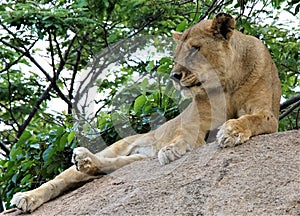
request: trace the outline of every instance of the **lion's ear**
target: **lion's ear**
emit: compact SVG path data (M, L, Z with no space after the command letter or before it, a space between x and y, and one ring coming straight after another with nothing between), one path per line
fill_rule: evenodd
M173 38L176 42L176 40L180 40L181 36L182 38L182 33L178 32L174 32L173 34Z
M225 39L227 40L228 39L232 36L235 26L235 20L231 15L224 13L220 13L216 15L216 16L213 20L211 27L215 35L220 35Z

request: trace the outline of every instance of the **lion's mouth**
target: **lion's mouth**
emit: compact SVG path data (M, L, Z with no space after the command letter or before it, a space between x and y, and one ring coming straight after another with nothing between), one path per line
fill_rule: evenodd
M180 82L174 82L178 85L179 89L190 89L194 87L199 87L203 85L204 81L202 82L199 81L199 82L192 84L186 85Z
M207 80L202 81L198 81L193 83L183 82L179 79L173 76L171 76L171 80L172 79L176 88L176 86L180 87L177 89L190 89L194 87L198 87L202 86L205 82Z
M189 89L193 87L198 87L202 85L204 83L202 82L197 82L197 83L190 85L186 86L182 86L188 88Z

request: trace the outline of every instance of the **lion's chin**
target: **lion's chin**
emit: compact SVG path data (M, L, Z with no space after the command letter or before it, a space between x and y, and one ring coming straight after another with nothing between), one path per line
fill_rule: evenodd
M183 98L192 98L193 96L192 92L188 89L187 88L185 89L181 89L180 92Z
M197 86L198 87L194 86L196 87L188 88L184 88L184 87L180 89L181 95L185 98L191 98L201 96L206 96L206 91L204 89Z

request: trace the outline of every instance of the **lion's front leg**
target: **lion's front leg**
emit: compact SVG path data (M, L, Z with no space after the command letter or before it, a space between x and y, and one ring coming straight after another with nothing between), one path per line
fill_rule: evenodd
M251 137L252 133L248 126L246 122L244 122L239 119L231 119L224 123L221 127L217 134L217 139L219 146L223 148L226 147L231 147L236 146L246 141Z
M187 145L182 144L178 143L173 143L171 144L166 146L161 149L160 150L158 153L158 159L161 165L164 165L169 163L183 156L186 152L190 150L189 146ZM183 140L182 142L184 142Z
M229 120L222 125L217 135L217 140L220 147L232 147L243 143L248 140L252 136L261 134L268 133L276 132L278 128L278 121L276 117L270 112L266 111L262 111L254 114L250 114L244 115L237 119L233 119Z
M185 139L181 136L180 136L172 140L171 144L165 146L159 150L158 155L158 159L161 165L165 165L175 160L180 158L184 155L189 151L193 149L194 147L205 143L203 136L201 136L200 140L199 138L192 141L188 139L185 138Z
M205 143L205 137L211 126L211 121L209 113L207 113L208 107L206 107L202 104L201 109L197 107L197 104L193 102L191 106L182 114L176 120L175 125L172 129L168 128L165 130L168 135L168 139L164 139L161 148L158 152L158 160L162 166L182 157L187 152ZM201 118L198 117L201 116Z

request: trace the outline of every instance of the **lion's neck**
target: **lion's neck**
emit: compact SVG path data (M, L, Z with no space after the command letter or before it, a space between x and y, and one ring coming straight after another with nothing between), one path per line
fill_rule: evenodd
M230 114L227 112L228 108L228 103L227 102L229 98L228 94L222 91L220 92L221 91L217 92L209 93L205 96L194 96L192 102L188 108L187 109L187 113L191 113L194 118L196 117L199 118L199 121L209 121L211 125L210 129L214 129L218 127L224 123L227 119Z

